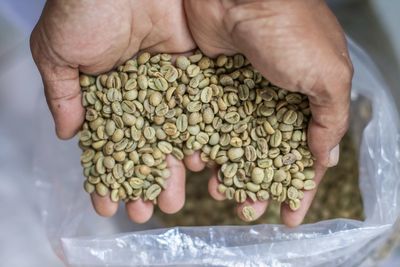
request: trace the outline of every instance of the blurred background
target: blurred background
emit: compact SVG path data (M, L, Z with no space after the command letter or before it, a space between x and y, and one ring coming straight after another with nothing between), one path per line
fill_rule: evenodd
M44 0L23 0L13 1L1 0L0 5L0 182L0 210L3 215L0 221L0 261L2 266L34 267L39 266L63 266L61 262L52 251L46 237L46 233L40 220L46 214L40 214L36 205L38 196L35 191L35 181L31 174L32 144L34 140L32 131L37 123L33 114L42 91L41 79L31 58L29 47L29 35L41 12ZM332 0L328 1L347 34L363 47L376 63L393 94L399 108L400 102L400 31L399 0ZM399 266L394 263L400 261L400 250L398 247L381 266Z

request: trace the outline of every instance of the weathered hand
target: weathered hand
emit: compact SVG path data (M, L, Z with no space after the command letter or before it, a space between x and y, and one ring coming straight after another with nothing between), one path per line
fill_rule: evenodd
M242 53L248 58L255 68L274 84L286 89L303 93L309 96L312 115L312 120L309 126L308 134L309 146L317 161L315 165L316 173L315 182L319 183L327 167L337 165L339 154L338 144L347 129L349 112L350 92L352 73L352 65L349 57L343 32L333 15L323 0L306 0L302 1L292 0L283 1L277 0L188 0L184 2L186 14L191 33L196 43L203 52L210 56L221 54ZM316 189L305 193L301 208L293 213L287 206L283 205L281 211L282 221L289 226L295 226L301 223L308 209L315 194ZM215 172L209 183L210 194L215 198L220 200L224 198L216 189L218 184ZM257 213L257 217L261 216L267 208L267 202L239 204L238 211L242 209L244 205L253 205Z
M33 56L43 79L47 101L55 122L57 135L63 139L71 138L81 127L84 117L84 110L81 104L81 92L79 84L79 71L92 74L108 71L115 66L124 62L141 50L160 52L179 53L192 50L195 46L188 30L181 0L162 1L152 0L145 1L135 0L106 1L84 0L54 0L47 2L40 19L31 36L31 48ZM159 206L164 212L171 213L178 211L184 204L184 194L185 172L183 163L171 157L167 159L172 173L167 185L174 182L175 186L170 186L160 196ZM127 212L131 219L137 222L145 222L152 216L153 206L150 202L137 201L127 203ZM109 197L101 197L92 193L93 204L97 212L104 216L111 216L116 212L118 205L110 201ZM194 164L195 168L201 168L205 164L198 166Z

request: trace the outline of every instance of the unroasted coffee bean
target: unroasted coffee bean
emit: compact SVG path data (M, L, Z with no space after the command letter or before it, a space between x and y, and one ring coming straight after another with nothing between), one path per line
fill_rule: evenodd
M305 177L305 179L313 179L315 175L315 173L313 169L308 168L304 170L303 173Z
M129 181L130 186L134 189L139 189L143 187L144 181L143 179L137 178L131 178Z
M234 163L230 163L232 164L223 165L223 168L221 170L224 176L225 177L229 178L233 178L236 174L238 169L238 165Z
M162 152L166 154L170 154L171 153L173 148L171 144L165 141L162 141L158 143L158 147Z
M106 157L105 157L103 161L103 165L108 169L112 169L115 165L115 159L112 157L108 156Z
M113 202L118 202L119 200L119 190L117 189L113 189L111 192L110 197Z
M160 185L156 184L152 184L149 188L146 189L146 193L145 195L148 200L153 200L157 198L161 191L161 189Z
M94 192L96 190L95 185L94 185L88 181L85 181L84 184L84 188L87 193L90 194Z
M316 186L315 182L312 180L305 180L304 183L303 188L306 190L313 190Z
M189 66L191 63L187 57L183 56L178 56L176 60L176 64L179 69L186 70Z
M260 168L256 167L252 170L251 177L251 179L253 183L257 184L261 184L263 182L264 178L264 170Z
M280 182L284 181L287 175L284 170L280 169L276 171L275 172L273 177L274 181L279 182Z
M96 193L100 196L104 197L105 196L109 193L109 191L108 187L104 185L104 184L100 182L101 183L97 183L95 186Z
M246 185L247 190L251 191L249 192L253 192L255 193L259 191L261 187L259 187L261 186L252 182L247 182Z
M235 189L231 187L228 187L225 192L225 197L229 200L233 199L235 193Z
M265 201L269 199L269 195L268 191L264 190L260 190L255 194L257 195L257 199L261 201Z
M238 203L242 203L246 201L247 196L245 190L241 189L235 191L235 201Z
M251 206L246 206L244 207L243 207L241 212L243 217L245 221L250 222L255 220L256 218L256 213L255 209Z
M227 155L230 160L235 162L236 161L242 158L243 154L244 154L244 150L241 148L232 148L228 150Z
M300 207L300 200L298 199L292 199L290 200L289 201L289 206L291 210L295 211L299 209Z

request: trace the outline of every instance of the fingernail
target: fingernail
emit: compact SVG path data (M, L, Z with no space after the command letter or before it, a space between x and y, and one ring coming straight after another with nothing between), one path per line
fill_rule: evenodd
M339 148L339 144L338 144L331 150L329 154L328 167L332 167L337 165L339 160L340 149Z

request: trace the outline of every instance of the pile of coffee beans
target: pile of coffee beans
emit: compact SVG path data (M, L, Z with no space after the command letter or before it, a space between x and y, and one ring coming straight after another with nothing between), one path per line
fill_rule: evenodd
M201 159L206 162L213 161L220 166L218 191L236 202L274 200L281 203L286 202L293 211L298 209L305 190L315 189L313 159L307 145L307 126L311 115L307 96L287 91L272 84L253 68L245 57L239 54L230 57L222 55L212 60L199 52L191 56L178 56L174 62L171 55L144 53L120 66L114 71L94 77L82 74L80 80L83 96L83 105L86 109L85 120L80 133L79 144L83 151L81 161L86 179L84 187L88 193L96 192L101 196L110 195L112 201L128 201L140 198L157 203L157 197L165 187L166 181L170 176L165 157L170 154L179 159L201 150Z

